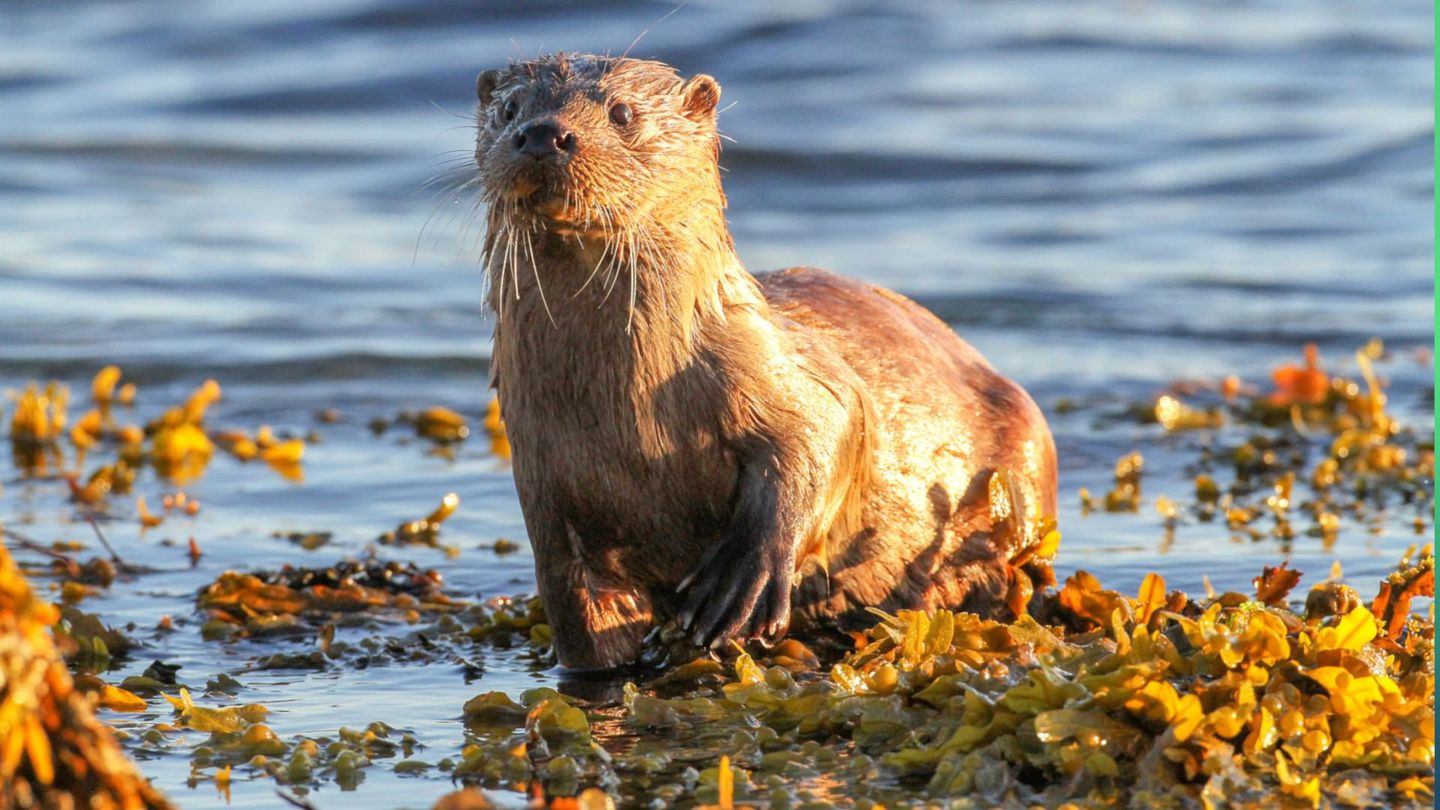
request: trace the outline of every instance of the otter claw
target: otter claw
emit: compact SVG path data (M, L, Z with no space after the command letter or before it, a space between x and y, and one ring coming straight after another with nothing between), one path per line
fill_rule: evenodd
M726 542L712 549L705 559L681 584L677 591L688 591L684 606L678 616L682 629L691 633L697 646L714 648L731 639L774 642L788 625L793 568L785 554L756 548L749 544Z
M682 593L692 584L698 573L698 569L693 571L683 579L676 587L675 591L677 594Z

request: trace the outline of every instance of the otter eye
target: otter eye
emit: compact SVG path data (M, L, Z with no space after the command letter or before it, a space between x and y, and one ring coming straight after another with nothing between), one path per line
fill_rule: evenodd
M512 99L507 101L502 110L502 117L505 122L510 122L514 120L518 113L518 105L516 101Z
M614 105L610 108L609 115L610 120L617 126L626 126L633 120L634 114L630 106L622 102Z

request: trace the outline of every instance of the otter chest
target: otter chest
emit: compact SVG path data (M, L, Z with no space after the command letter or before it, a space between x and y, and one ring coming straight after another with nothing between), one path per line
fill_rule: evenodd
M530 364L531 372L502 370L496 382L514 454L517 483L522 499L543 502L562 512L588 545L648 546L655 542L696 539L716 533L726 517L737 474L735 459L722 443L722 414L712 404L723 400L723 393L695 388L697 372L672 374L646 386L599 362L587 371L572 367L557 375Z

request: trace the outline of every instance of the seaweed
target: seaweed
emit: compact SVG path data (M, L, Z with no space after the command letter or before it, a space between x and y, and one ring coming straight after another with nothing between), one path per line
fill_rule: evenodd
M69 392L57 383L32 385L19 395L10 421L12 454L24 478L52 480L71 515L88 523L109 554L83 561L76 541L42 542L9 531L6 542L31 556L29 572L54 578L53 649L67 655L76 698L104 710L139 756L190 755L190 785L274 781L298 807L321 784L354 790L381 763L386 776L461 783L438 807L491 807L485 790L527 795L532 806L1057 806L1430 806L1433 776L1433 553L1413 546L1370 599L1342 580L1338 565L1305 592L1300 571L1278 559L1231 592L1184 593L1153 571L1130 593L1107 588L1093 572L1076 571L1057 586L1047 564L1057 553L1061 534L1051 517L1008 563L1010 623L950 611L875 613L865 631L788 638L768 649L697 650L673 624L654 628L629 683L562 679L512 697L485 684L454 711L454 742L427 752L407 730L357 721L331 735L289 735L247 686L263 693L271 670L353 671L375 666L435 666L467 684L499 669L542 673L554 664L551 629L534 594L474 599L448 592L438 570L371 556L315 565L220 573L194 595L197 616L112 628L89 612L113 585L149 573L119 560L100 525L183 527L202 514L199 499L179 489L221 460L264 463L292 479L317 436L213 428L220 386L208 381L180 404L131 425L136 390L109 366L91 384L92 405L71 416ZM1385 387L1372 367L1384 347L1364 346L1348 378L1310 349L1257 386L1235 378L1174 384L1156 397L1127 403L1119 417L1157 441L1122 454L1105 495L1081 500L1122 520L1157 521L1169 537L1197 522L1235 538L1328 549L1346 531L1429 530L1433 499L1434 439L1390 416ZM107 672L176 632L223 642L236 665L193 673L190 684L162 660L111 684ZM431 408L400 414L426 452L457 458L471 429L461 414ZM426 518L402 522L378 541L391 554L413 544L459 553L441 542L442 524L460 505L452 493ZM494 401L479 421L497 459L509 456L504 423ZM329 531L274 535L309 551L327 547ZM200 542L181 534L160 544L200 564ZM1010 504L1007 473L991 477L991 503ZM476 546L503 555L520 547L504 539ZM1169 457L1194 451L1178 483ZM1094 397L1066 405L1073 412L1115 400ZM207 550L221 550L222 537L201 536ZM168 699L176 715L152 724ZM997 511L997 532L1018 530Z
M1275 806L1276 795L1297 806L1321 806L1330 797L1429 807L1434 767L1434 659L1431 622L1411 615L1393 640L1370 607L1340 601L1295 615L1278 592L1293 585L1294 571L1270 569L1257 578L1258 598L1193 600L1181 593L1164 594L1164 580L1152 573L1135 597L1105 589L1091 576L1073 578L1047 603L1063 624L1046 624L1028 615L1008 624L950 611L882 613L855 649L825 671L784 654L764 666L748 652L738 653L724 682L673 694L674 672L643 686L627 683L620 706L579 704L550 690L530 690L517 702L498 692L479 694L463 707L472 738L452 776L485 787L519 789L538 780L547 795L575 796L588 786L622 797L728 805L735 801L788 804L843 796L864 805L906 806L964 799L981 806ZM1417 591L1433 578L1433 556L1429 552L1400 568L1392 579ZM1371 607L1390 605L1384 592Z
M24 807L60 808L75 806L75 797L84 797L91 808L167 808L169 804L122 754L111 731L94 716L91 700L69 675L48 632L61 619L58 609L36 597L5 547L0 544L0 742L0 793L8 804ZM134 712L133 695L98 683L98 702L108 708Z

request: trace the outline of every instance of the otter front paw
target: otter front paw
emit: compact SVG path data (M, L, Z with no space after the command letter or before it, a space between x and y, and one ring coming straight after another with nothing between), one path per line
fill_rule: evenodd
M767 645L783 636L789 624L794 563L787 549L761 546L757 548L755 542L733 536L712 547L676 590L686 594L685 605L678 616L683 629L693 632L696 645L714 647L729 639L745 640L756 639Z

